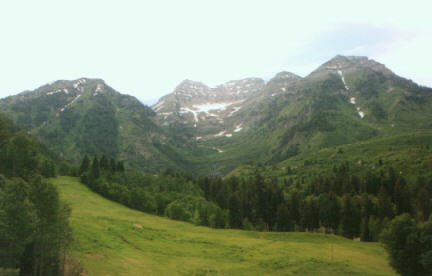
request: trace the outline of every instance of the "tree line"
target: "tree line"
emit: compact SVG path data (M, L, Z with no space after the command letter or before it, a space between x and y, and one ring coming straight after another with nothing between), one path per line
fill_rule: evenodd
M405 177L390 167L354 173L350 169L349 163L344 163L334 167L332 171L318 176L297 176L289 169L285 178L266 178L261 175L259 170L243 178L195 177L170 170L160 173L145 173L135 170L127 170L115 160L108 160L103 156L99 159L95 156L92 161L85 157L80 170L82 182L95 191L106 197L138 210L200 225L218 228L228 228L263 231L302 231L328 233L339 235L352 239L358 237L362 241L382 241L392 257L392 265L399 271L400 267L408 271L432 271L427 268L432 248L432 238L426 230L432 222L428 220L432 211L432 206L430 196L432 192L432 181L421 177L414 181L408 182ZM416 261L410 266L398 262L407 262L403 254L412 255ZM417 240L399 238L397 244L393 238L398 235L406 238L412 234ZM409 227L405 228L396 226L401 217ZM423 249L411 252L406 251L421 245ZM401 244L411 244L415 244L407 249ZM401 273L405 275L425 275L421 274Z
M48 157L41 154L37 143L23 132L17 129L0 116L0 275L46 276L53 275L78 275L82 272L78 265L73 265L67 256L69 246L72 239L72 233L69 225L70 207L59 199L59 194L55 187L41 176L50 177L55 176L55 170L54 161Z

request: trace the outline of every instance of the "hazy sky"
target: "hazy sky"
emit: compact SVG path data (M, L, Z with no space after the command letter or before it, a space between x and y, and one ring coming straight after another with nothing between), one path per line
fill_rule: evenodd
M0 97L34 89L48 82L60 79L74 79L82 77L102 78L109 85L120 92L133 95L147 103L172 91L177 84L185 78L204 82L211 87L229 80L250 77L260 77L267 80L280 71L291 71L304 77L321 64L338 54L367 56L385 64L396 73L423 85L432 86L432 36L431 1L376 1L328 1L253 1L220 0L172 1L156 0L82 1L6 0L0 2Z

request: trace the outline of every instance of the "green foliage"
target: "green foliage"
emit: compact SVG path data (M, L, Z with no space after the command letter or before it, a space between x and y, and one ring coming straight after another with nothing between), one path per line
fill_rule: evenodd
M59 196L55 187L39 178L34 178L29 185L21 180L8 180L0 194L0 267L20 269L20 275L35 275L39 276L46 275L64 275L67 251L72 237L72 233L69 224L70 208L59 201Z
M16 268L20 266L20 259L24 252L26 245L31 242L34 229L35 229L34 222L36 216L29 198L30 189L27 183L21 180L15 181L7 181L0 199L0 237L3 237L0 241L0 267Z
M64 275L67 249L72 238L68 220L70 215L70 209L59 201L59 194L54 186L42 180L38 174L48 177L54 177L56 173L53 159L39 152L38 144L24 133L5 127L0 130L1 141L0 146L0 173L4 173L6 177L0 176L0 274L7 275L21 275L50 276Z
M432 248L432 220L419 227L408 214L404 214L404 215L396 217L382 234L381 239L390 256L390 263L402 276L426 275L432 272L430 265L430 256Z

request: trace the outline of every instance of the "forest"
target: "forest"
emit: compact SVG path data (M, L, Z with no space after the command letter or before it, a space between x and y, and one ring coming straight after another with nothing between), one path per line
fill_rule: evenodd
M79 264L75 264L68 256L68 249L73 238L71 229L69 225L69 218L71 211L68 205L60 200L58 192L54 186L46 181L44 177L53 177L57 174L52 157L42 154L38 143L21 131L17 129L6 120L0 117L0 276L11 276L19 275L28 276L37 276L80 275L81 271Z

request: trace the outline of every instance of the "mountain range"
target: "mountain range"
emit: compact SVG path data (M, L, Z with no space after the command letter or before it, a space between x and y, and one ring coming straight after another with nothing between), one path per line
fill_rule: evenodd
M65 159L74 162L80 161L84 155L103 155L125 161L128 166L140 168L149 171L170 168L201 174L225 174L243 164L275 164L296 156L312 155L323 149L367 142L379 138L430 131L432 127L432 89L420 86L411 81L396 75L382 64L365 57L347 56L336 56L303 78L289 72L281 72L268 81L258 78L249 78L227 82L212 88L200 82L184 80L169 94L150 107L142 104L134 97L117 92L102 80L85 78L70 81L61 80L0 100L0 111Z

